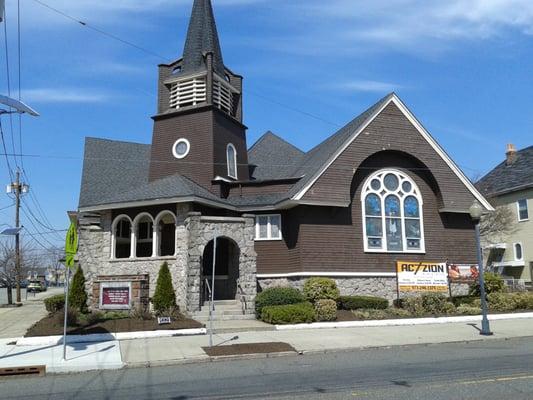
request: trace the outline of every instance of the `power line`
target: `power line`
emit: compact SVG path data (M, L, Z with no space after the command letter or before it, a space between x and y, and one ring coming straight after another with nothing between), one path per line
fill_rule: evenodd
M88 23L66 13L39 0L33 0L33 1L50 10L66 18L71 20L84 27L92 30L98 33L121 43L132 47L145 53L153 56L159 58L168 62L169 60L168 58L154 52L127 40L121 38L113 34L107 32Z
M21 71L22 67L21 66L21 56L22 52L21 47L21 21L20 4L20 0L17 0L17 31L18 61L18 100L21 101L21 75L22 77ZM22 134L22 116L19 112L18 116L19 128L19 143L20 153L23 153ZM21 167L24 168L23 160L24 159L20 158Z
M4 135L3 129L1 115L0 118L0 136L2 143L2 145L4 150L4 154L7 166L8 172L9 172L10 180L13 181L13 174L6 147L6 141Z
M0 208L0 211L3 210L13 207L15 205L13 202L13 204Z

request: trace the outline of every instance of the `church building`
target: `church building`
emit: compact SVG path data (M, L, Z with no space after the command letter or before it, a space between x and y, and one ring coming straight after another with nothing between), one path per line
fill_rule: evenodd
M210 0L194 0L183 56L169 64L159 65L157 110L154 116L151 143L135 143L96 138L85 139L83 172L77 217L79 229L79 263L85 272L92 308L129 308L147 302L154 291L160 265L168 263L179 307L190 314L197 312L208 298L213 265L214 241L217 237L215 261L215 299L239 301L245 315L253 315L256 292L275 285L301 286L308 277L321 276L335 278L342 294L378 295L392 300L396 295L395 260L448 262L462 264L477 263L474 227L467 210L476 199L488 211L492 207L395 93L388 94L307 153L269 131L249 147L243 109L243 77L225 65Z

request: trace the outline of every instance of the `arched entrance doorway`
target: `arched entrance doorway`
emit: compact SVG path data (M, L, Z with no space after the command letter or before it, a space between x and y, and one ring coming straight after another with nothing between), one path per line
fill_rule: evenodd
M214 300L233 300L237 298L237 281L239 277L239 261L240 251L238 246L233 240L223 237L217 238L216 252L215 275ZM205 247L202 258L202 303L209 300L208 288L205 281L208 279L211 286L212 282L213 256L213 246L214 240L211 240Z

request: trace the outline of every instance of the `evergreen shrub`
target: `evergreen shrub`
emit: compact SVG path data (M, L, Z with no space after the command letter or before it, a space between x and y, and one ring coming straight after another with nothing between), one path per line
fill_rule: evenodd
M314 307L311 303L307 302L302 303L264 307L261 312L261 318L264 322L272 324L286 324L309 323L316 321L316 315Z
M367 309L384 309L388 308L389 303L387 299L371 296L340 296L338 299L338 304L340 309L346 310Z
M303 293L307 300L314 303L318 300L324 299L328 299L336 301L339 297L340 294L335 281L329 278L314 277L306 280L304 284Z
M73 277L71 285L69 289L69 298L68 296L69 307L77 310L81 313L87 313L88 309L87 304L87 294L85 290L85 278L81 266L78 267Z
M168 265L165 261L160 268L156 285L154 296L152 298L152 303L156 314L160 315L170 311L176 308L176 299L171 276Z
M267 306L284 305L300 303L305 301L303 294L298 289L291 287L271 287L257 294L255 302L256 312L257 317L260 318L261 316L262 309Z

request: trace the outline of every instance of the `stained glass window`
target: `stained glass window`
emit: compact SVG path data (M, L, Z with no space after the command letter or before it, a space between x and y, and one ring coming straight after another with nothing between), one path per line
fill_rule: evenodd
M422 198L416 183L406 174L398 170L382 170L374 173L368 178L362 190L361 197L363 206L365 245L365 250L376 252L423 252Z

